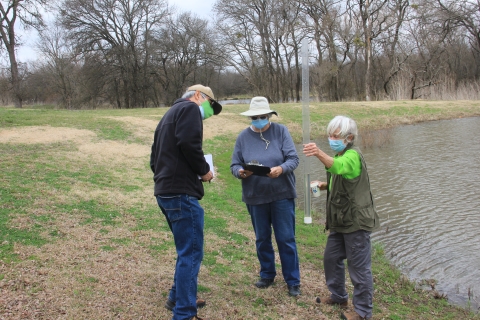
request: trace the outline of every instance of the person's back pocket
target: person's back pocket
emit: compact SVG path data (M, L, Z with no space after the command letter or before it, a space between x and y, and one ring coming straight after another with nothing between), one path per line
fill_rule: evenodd
M182 218L181 201L181 195L166 196L158 195L157 198L161 204L161 207L164 209L167 216L170 221L176 221Z

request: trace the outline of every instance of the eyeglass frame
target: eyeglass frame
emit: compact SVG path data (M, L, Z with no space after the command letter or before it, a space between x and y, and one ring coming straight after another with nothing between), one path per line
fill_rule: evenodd
M213 102L209 96L199 91L201 96L206 100L208 100L211 105Z
M253 120L261 119L262 120L269 119L270 117L270 115L263 115L261 116L250 116L250 119Z

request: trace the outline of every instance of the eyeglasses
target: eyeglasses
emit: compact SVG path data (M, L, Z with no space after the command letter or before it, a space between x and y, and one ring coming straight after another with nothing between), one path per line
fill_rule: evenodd
M249 117L253 120L255 120L259 119L264 120L268 118L269 117L265 115L263 116L253 116Z
M213 103L210 97L205 94L204 94L200 92L201 95L206 101L207 99L212 106Z

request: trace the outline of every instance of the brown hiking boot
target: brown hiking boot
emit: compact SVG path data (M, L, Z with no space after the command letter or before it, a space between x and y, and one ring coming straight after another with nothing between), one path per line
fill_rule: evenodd
M332 299L329 297L317 297L316 300L317 303L322 303L322 304L334 306L334 305L338 306L342 308L347 308L348 306L348 301L341 302L337 302Z
M164 307L172 312L175 306L177 304L169 299L168 299L164 306L166 306ZM197 308L203 308L206 304L206 300L199 298L197 298L196 303Z
M365 317L361 317L357 312L353 311L349 312L346 312L342 313L341 318L341 319L348 320L361 320L366 319Z
M196 304L197 308L203 308L206 304L206 300L201 298L197 298L196 300Z

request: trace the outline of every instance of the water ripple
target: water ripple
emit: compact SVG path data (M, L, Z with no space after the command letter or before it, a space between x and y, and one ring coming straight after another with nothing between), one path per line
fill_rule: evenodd
M478 137L480 133L480 117L443 121L437 121L401 127L393 130L392 143L386 146L363 150L367 163L376 206L383 226L371 236L374 240L383 243L387 257L404 272L413 279L437 279L436 289L447 294L451 301L460 304L465 304L468 300L468 290L474 293L472 306L480 307L476 301L480 301L480 210L480 143L467 137ZM303 196L303 172L300 167L296 172L300 200ZM316 179L326 177L322 167L314 165L312 176ZM323 199L313 204L323 211L325 203ZM328 147L323 140L316 143L327 152Z

